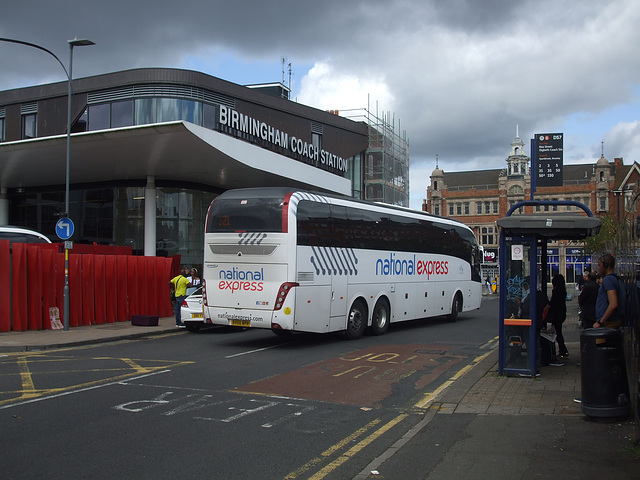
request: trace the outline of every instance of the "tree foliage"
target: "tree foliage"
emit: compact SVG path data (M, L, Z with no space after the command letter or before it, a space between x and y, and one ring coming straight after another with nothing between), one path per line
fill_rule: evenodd
M616 252L618 244L618 234L621 230L622 225L619 221L615 219L613 215L608 213L601 217L602 225L598 234L588 238L584 242L586 255L591 256L597 255L609 252Z

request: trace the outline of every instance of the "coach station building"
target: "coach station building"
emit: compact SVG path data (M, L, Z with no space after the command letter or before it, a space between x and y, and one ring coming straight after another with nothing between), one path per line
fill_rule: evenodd
M282 84L241 86L199 72L158 68L145 68L106 74L73 80L70 164L70 217L75 225L74 242L132 246L135 253L154 256L181 254L184 263L199 264L202 260L204 221L209 204L219 193L232 188L270 186L289 186L408 206L408 143L386 121L366 112L354 119L309 107L289 100L289 90ZM56 242L55 224L65 206L67 98L67 81L0 92L0 223L24 226L42 232Z
M504 168L477 171L445 172L436 165L431 175L422 209L436 215L442 215L458 219L472 228L485 253L483 272L493 277L498 275L498 258L499 236L497 220L505 216L510 208L517 203L531 198L531 168L530 157L526 154L524 143L516 132ZM637 200L640 184L640 165L636 162L625 166L622 158L616 158L611 163L603 155L593 163L577 164L567 164L563 166L563 182L561 186L547 187L537 187L534 198L538 200L569 200L583 203L597 216L612 215L615 220L634 219L639 212ZM549 243L548 258L548 279L558 272L565 275L567 283L577 282L584 269L592 266L592 259L585 256L584 247L580 242L557 241ZM580 208L570 206L562 207L523 207L513 213L539 213L582 212Z

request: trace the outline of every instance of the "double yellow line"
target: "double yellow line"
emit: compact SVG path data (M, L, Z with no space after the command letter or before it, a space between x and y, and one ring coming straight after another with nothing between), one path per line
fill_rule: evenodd
M406 418L408 414L401 414L382 426L320 470L308 478L311 480L321 480L337 468L396 425ZM311 460L301 467L284 477L287 480L292 480L297 478L311 469L316 465L326 460L346 445L363 435L376 426L381 423L381 419L375 419L350 435L323 452L317 457Z
M393 419L376 430L337 458L308 478L310 480L321 480L396 425L408 417L408 414L400 414ZM328 449L299 468L284 477L285 480L293 480L306 473L317 465L333 456L338 451L345 446L363 435L381 423L381 419L375 419ZM444 390L465 374L492 353L491 349L486 353L476 357L473 361L454 374L450 379L445 382L432 392L427 393L419 402L414 405L418 408L427 408L432 401ZM489 345L497 340L493 339Z

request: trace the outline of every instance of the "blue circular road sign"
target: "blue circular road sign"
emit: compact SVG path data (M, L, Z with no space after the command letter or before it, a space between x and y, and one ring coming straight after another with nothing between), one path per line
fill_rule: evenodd
M68 240L73 235L74 231L74 225L71 219L67 217L63 217L58 220L55 227L57 236L62 240Z

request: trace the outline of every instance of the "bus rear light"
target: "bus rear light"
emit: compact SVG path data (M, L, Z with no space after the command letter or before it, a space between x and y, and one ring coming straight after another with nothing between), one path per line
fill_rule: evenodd
M202 297L203 305L207 306L208 305L207 301L206 288L206 283L204 279L201 280L202 286Z
M281 285L278 291L277 297L275 303L274 311L277 311L281 309L289 292L290 292L293 287L299 286L299 283L295 282L286 282Z

